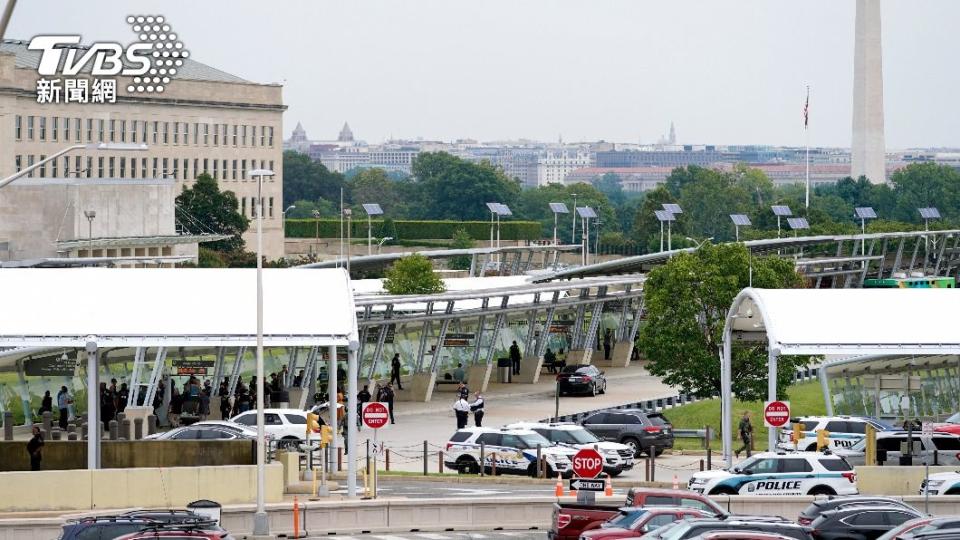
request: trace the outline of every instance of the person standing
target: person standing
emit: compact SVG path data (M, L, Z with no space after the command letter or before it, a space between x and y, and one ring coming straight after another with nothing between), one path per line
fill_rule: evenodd
M41 406L39 410L39 414L42 418L44 412L52 412L52 398L48 389L44 395L42 399Z
M509 357L511 361L513 373L515 375L520 375L520 369L521 355L519 347L515 339L509 349Z
M99 386L99 397L101 413L101 419L104 431L108 430L109 422L114 419L115 411L115 403L113 394L104 382L101 382Z
M739 434L743 444L741 448L735 451L737 458L742 451L746 451L746 456L749 458L751 454L752 447L753 429L749 411L744 411L738 427Z
M357 428L361 427L362 423L362 419L361 417L364 404L371 400L371 395L368 389L369 385L364 385L361 391L358 392L357 399L358 403L357 408Z
M401 365L400 357L399 353L395 353L391 361L391 377L389 383L396 382L398 390L403 390L401 380L400 381Z
M66 386L62 386L57 396L57 403L59 411L59 426L62 431L66 431L68 426L69 412L69 408L72 398L70 395Z
M118 396L117 401L118 405L117 410L118 413L123 413L128 405L129 399L129 389L127 383L122 383L118 392Z
M395 395L392 383L388 383L386 387L383 389L381 401L386 403L388 408L391 424L395 424L394 413L394 403Z
M607 328L604 333L603 340L604 360L610 360L610 355L612 347L612 341L613 337L611 328Z
M453 372L453 379L458 382L466 382L466 375L462 365L462 363L458 363L456 367Z
M544 355L544 364L548 369L548 373L557 373L557 357L548 346Z
M482 421L484 414L484 400L479 391L475 395L475 401L472 403L470 403L470 410L474 413L475 427L482 427Z
M40 469L42 457L42 449L44 445L43 437L39 426L35 425L32 428L32 436L27 445L27 450L29 454L31 469L31 471L39 471Z
M459 398L468 399L470 392L469 387L463 382L459 382L458 385L458 390L457 390Z
M470 410L470 405L465 397L461 395L454 404L453 409L456 415L457 429L462 429L466 427Z

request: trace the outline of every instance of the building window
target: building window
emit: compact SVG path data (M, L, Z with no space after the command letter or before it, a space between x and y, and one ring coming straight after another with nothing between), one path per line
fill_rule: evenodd
M27 121L27 139L31 141L34 140L34 128L35 116L28 116Z
M54 158L51 162L51 178L58 178L58 160Z
M123 157L121 157L119 161L119 166L120 178L125 178L126 176L126 164L127 158Z
M115 173L115 157L110 157L108 158L109 172L109 178L116 178Z
M74 176L79 178L81 176L81 172L82 168L81 166L82 160L81 162L82 158L81 156L75 156L74 164L75 170L72 172L74 172Z
M184 180L186 180L190 177L188 176L189 170L188 172L189 166L189 159L185 158L183 159L182 178Z
M207 173L209 170L209 163L208 158L204 158L203 161L203 173Z
M246 181L247 173L247 160L242 160L241 174L241 178Z
M74 118L75 139L77 143L81 142L81 118Z
M174 122L173 127L174 127L173 134L173 142L175 145L179 144L180 126L180 122Z
M226 124L222 124L221 126L222 140L222 145L227 147L228 143L228 125Z
M109 132L110 142L116 142L116 134L115 130L116 126L116 122L114 119L110 119L109 122Z
M274 127L270 126L269 129L269 145L271 148L274 147Z
M137 142L139 126L139 120L131 120L131 126L130 139L133 144Z
M93 120L88 118L86 121L86 142L93 142Z
M256 198L255 197L251 197L251 217L252 217L256 218L258 214L258 202Z
M221 167L222 175L221 177L224 181L228 179L228 161L226 160L222 160Z
M158 166L159 158L154 157L152 160L152 177L154 178L158 178Z
M165 145L169 143L169 122L164 122L163 125L163 136L162 140Z
M15 172L20 172L22 169L22 155L16 155L15 158Z
M251 126L251 138L250 145L252 146L256 146L257 132L257 127L255 126Z
M52 117L51 135L51 139L54 143L58 141L59 125L59 117Z
M64 156L63 161L63 173L65 178L70 176L70 159L68 156Z
M238 138L238 125L233 125L232 134L232 144L233 146L237 146Z
M130 174L131 178L136 178L137 176L137 158L131 158L130 163Z
M194 180L200 173L199 164L199 160L200 159L196 158L193 161L193 176Z
M103 179L104 175L104 157L98 157L98 177Z
M147 178L148 166L147 158L141 158L141 178Z
M274 166L274 162L275 161L271 160L269 162L269 170L276 172L275 171ZM272 176L271 175L270 180L273 182L276 176L276 175Z
M268 216L269 218L273 218L274 214L274 197L269 197L268 202Z
M34 154L33 156L32 154L27 156L27 168L31 167L34 165L35 159ZM28 172L28 177L29 177L33 178L34 174L32 170L29 174Z
M39 134L40 136L39 141L46 141L46 117L41 116L39 119L39 129L40 127Z
M152 135L152 140L153 144L157 144L158 142L159 122L154 120L153 124Z
M173 167L171 177L172 179L176 180L178 176L179 172L179 158L174 158L173 161Z
M149 122L147 121L142 121L141 141L144 143L148 143L148 126Z
M171 173L170 169L168 167L168 158L164 157L166 158L162 158L162 177L164 178L168 178Z
M185 145L189 145L189 134L190 128L189 123L185 122L183 124L183 144Z
M127 134L126 127L127 125L126 120L121 120L120 123L120 141L122 142L126 142L127 138Z
M215 180L218 179L218 166L219 160L215 159L213 161L213 177Z
M63 124L63 141L70 141L70 118L66 117L62 118Z
M86 160L86 164L85 175L87 178L91 178L93 173L93 162L92 157L87 157Z
M41 164L39 170L39 177L42 178L46 178L46 166L45 164ZM37 162L42 162L46 159L46 155L40 155L39 157L39 161Z
M218 147L219 143L219 124L213 124L213 145Z
M247 126L243 124L242 129L242 144L243 146L247 146Z
M267 128L266 126L262 126L261 131L260 142L260 146L265 146L265 136Z
M105 122L103 119L99 119L101 120L98 120L98 141L101 142L105 142L104 131L105 126Z
M232 162L232 180L237 180L237 174L238 160L234 159Z
M206 123L208 124L204 124L204 133L203 142L204 146L209 145L209 132L210 124Z
M246 197L241 197L241 215L246 215L246 211L247 203Z
M195 123L194 126L194 145L199 145L200 137L200 132L199 123Z
M22 140L22 115L15 115L15 140L19 141Z

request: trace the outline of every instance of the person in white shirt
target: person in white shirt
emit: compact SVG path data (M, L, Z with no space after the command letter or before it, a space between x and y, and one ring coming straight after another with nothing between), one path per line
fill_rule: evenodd
M470 405L466 398L461 396L457 400L454 404L453 409L455 411L457 423L457 429L462 429L466 427L470 410Z

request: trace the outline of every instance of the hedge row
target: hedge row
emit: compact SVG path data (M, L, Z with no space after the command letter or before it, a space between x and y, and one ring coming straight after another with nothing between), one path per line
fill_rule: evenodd
M394 220L394 227L400 240L443 239L452 238L454 231L462 227L473 239L479 240L488 239L490 235L490 223L485 221L430 221ZM314 238L317 234L321 238L340 238L340 221L333 219L287 219L285 226L286 236L294 238ZM535 240L543 238L541 222L523 221L502 221L500 227L500 238L504 240ZM367 236L367 223L366 218L352 221L352 237L358 238ZM382 220L372 220L373 236L382 236Z

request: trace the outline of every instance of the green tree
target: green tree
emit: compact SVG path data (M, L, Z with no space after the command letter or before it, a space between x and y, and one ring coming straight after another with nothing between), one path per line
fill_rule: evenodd
M674 170L671 177L677 174L685 178L679 190L680 195L677 201L685 212L678 217L678 221L682 222L685 235L696 239L713 238L715 242L729 241L735 238L735 230L729 217L730 213L749 213L752 208L752 199L750 193L738 183L735 175L711 169L696 167L688 167L686 171Z
M662 210L662 204L677 201L665 186L661 185L646 193L646 197L635 214L631 234L632 238L637 242L640 248L648 252L654 252L659 250L660 242L660 223L653 212L657 210ZM672 232L682 234L683 230L682 225L678 223L673 223ZM666 242L663 247L666 248Z
M894 172L890 180L893 185L896 196L896 207L893 217L901 221L914 222L921 222L917 207L937 207L945 219L954 219L960 216L960 173L948 166L931 163L914 163Z
M249 225L249 220L239 212L238 199L232 191L221 191L216 181L208 174L204 173L199 176L191 187L184 186L180 195L176 198L177 216L179 222L190 234L202 234L211 233L230 236L228 239L203 244L206 248L222 252L243 252L244 242L241 235L246 231Z
M500 202L510 204L516 200L520 192L519 183L505 176L502 171L486 162L472 163L461 159L445 152L426 152L418 155L413 161L412 170L421 194L420 203L416 212L420 217L432 219L481 220L489 217L489 212L486 206L487 202Z
M387 212L397 216L397 211L401 205L400 193L397 187L398 182L390 179L385 170L378 168L365 168L354 174L349 182L349 186L351 201L358 206L365 203L378 203Z
M452 249L468 249L474 247L474 241L464 228L457 228L452 235ZM449 269L462 270L467 270L471 268L472 257L468 255L451 257L448 263Z
M399 239L397 230L393 219L387 216L382 222L379 232L379 239L391 238L383 242L387 245L396 244Z
M317 201L321 199L339 202L341 188L346 185L341 174L329 171L324 165L313 160L305 154L293 151L285 151L283 155L283 200L285 205L293 204L297 200Z
M720 357L725 319L734 298L748 284L750 257L743 244L707 245L694 253L675 256L665 265L652 270L645 284L646 321L639 334L639 347L650 362L648 368L651 374L662 378L663 382L702 397L710 396L720 390ZM765 344L734 347L732 366L733 393L740 399L751 402L766 397L767 357ZM791 261L776 257L752 258L753 286L765 288L796 288L803 284ZM806 359L795 357L781 357L779 365L778 394L784 395L797 365Z
M324 199L320 199L316 201L298 200L293 203L295 207L286 214L286 217L292 219L311 219L315 217L314 211L319 212L321 217L334 218L338 217L338 210L337 212L338 203Z
M386 270L383 284L385 289L391 294L399 295L439 293L445 291L445 285L434 271L430 260L419 254L414 254L398 260Z
M606 173L592 182L593 186L606 196L610 204L616 207L622 206L626 201L626 197L623 190L620 176L614 173Z

